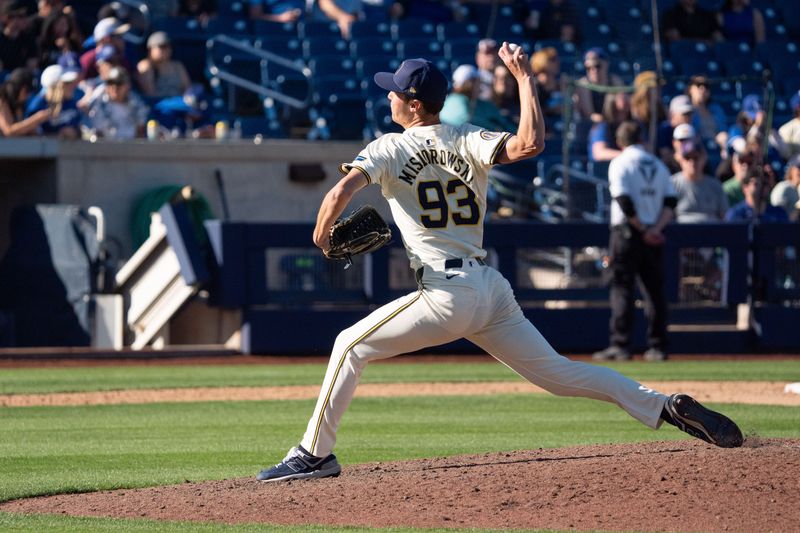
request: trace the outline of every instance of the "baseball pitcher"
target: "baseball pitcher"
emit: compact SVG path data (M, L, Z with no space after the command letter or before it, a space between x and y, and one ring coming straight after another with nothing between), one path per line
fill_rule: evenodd
M259 473L256 479L268 481L338 476L341 468L332 452L340 419L348 407L364 367L369 362L464 338L468 339L533 383L557 395L586 397L615 403L648 427L657 428L665 421L715 445L727 447L741 446L743 436L733 421L705 408L687 395L666 396L606 368L569 360L556 352L523 314L508 283L499 272L484 263L483 234L489 168L498 163L511 163L535 156L543 150L545 129L530 63L522 48L512 49L504 42L498 53L519 85L521 116L517 134L486 131L469 124L454 128L440 123L438 115L447 94L447 78L426 59L406 59L394 73L384 72L374 75L375 84L388 91L393 120L404 128L403 134L387 134L370 143L351 163L340 166L344 176L326 195L319 210L313 240L325 253L330 247L330 230L357 191L369 185L379 186L390 206L419 285L418 291L386 304L338 335L315 409L300 443L278 464Z

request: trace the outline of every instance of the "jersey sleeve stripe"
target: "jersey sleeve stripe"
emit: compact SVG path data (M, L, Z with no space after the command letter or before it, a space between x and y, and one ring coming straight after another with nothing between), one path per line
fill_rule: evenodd
M370 176L367 171L360 167L350 164L341 164L339 167L339 171L343 174L347 174L350 170L355 169L359 170L366 178L368 184L373 183Z
M500 153L510 137L511 137L511 134L505 133L496 146L491 156L490 160L490 164L496 164L496 161Z

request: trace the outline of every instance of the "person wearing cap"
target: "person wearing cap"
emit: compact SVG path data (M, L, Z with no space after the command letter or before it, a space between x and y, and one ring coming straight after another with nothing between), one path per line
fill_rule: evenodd
M105 45L97 51L95 64L98 74L95 78L84 79L80 81L79 88L85 95L78 101L78 107L82 112L86 112L94 101L101 97L106 91L105 81L114 67L121 66L121 62L117 50L111 45Z
M493 100L493 90L494 70L498 63L498 47L497 42L493 39L486 38L479 41L476 48L475 59L475 63L478 73L478 98L482 100Z
M558 354L522 313L508 281L484 260L483 233L490 168L495 164L518 162L535 156L544 150L545 122L536 96L533 72L522 48L512 49L504 42L498 54L518 81L522 116L516 133L485 130L470 124L454 127L440 123L439 114L447 93L447 79L430 60L406 59L395 72L379 72L373 77L376 84L389 92L392 118L405 131L385 134L368 144L350 163L339 166L345 176L324 196L313 232L313 241L324 253L330 251L332 227L359 191L371 184L377 185L387 200L418 284L417 290L379 308L337 336L314 411L299 444L291 448L282 461L257 473L256 480L270 482L339 476L342 469L333 453L339 424L355 392L361 374L368 363L464 338L468 339L533 383L557 395L586 397L617 404L641 422L655 429L665 421L678 422L668 412L670 399L610 369L570 360ZM741 446L742 437L737 427L728 446Z
M761 171L756 168L749 168L741 184L744 197L742 201L732 206L726 214L725 220L729 222L748 222L757 218L759 222L788 222L789 218L785 210L770 203L769 199L771 190L774 183L774 177L771 173Z
M690 98L686 95L679 95L672 98L669 105L668 118L660 123L657 131L656 148L659 156L672 172L678 171L680 167L675 159L675 153L673 145L673 133L675 128L681 125L690 125L693 117L693 108Z
M675 210L676 219L678 223L694 223L717 222L722 221L729 207L727 197L719 180L705 175L704 170L707 159L707 155L703 144L695 137L693 129L689 124L675 129L676 153L676 158L680 166L680 171L672 176L673 185L677 194L677 204Z
M711 83L707 77L700 75L692 76L686 89L686 94L690 99L693 107L692 124L702 140L715 140L720 147L724 146L728 136L724 134L727 128L727 119L722 107L712 101Z
M680 0L673 6L665 10L662 16L662 33L668 41L675 41L685 39L699 40L708 42L721 41L722 35L715 14L698 5L698 0Z
M545 47L535 52L531 58L531 65L536 78L537 95L543 107L546 116L561 117L563 109L563 98L561 92L561 68L557 50L552 47Z
M600 123L603 119L602 111L606 100L613 98L613 93L607 93L593 90L582 84L590 84L604 86L624 86L622 79L614 74L609 74L609 57L603 48L593 47L586 51L583 58L583 64L587 74L579 79L574 95L576 110L581 118L590 120L594 123Z
M38 56L35 36L27 26L27 9L23 3L16 0L4 0L0 5L0 70L10 71L22 67L36 69Z
M76 103L83 94L76 90L79 74L77 70L65 69L59 65L51 65L42 72L40 79L41 91L31 99L26 110L26 116L33 116L40 111L49 108L51 112L51 117L40 125L38 132L43 135L56 135L62 138L75 139L79 137L79 129L82 117Z
M272 22L285 23L295 22L300 19L305 9L305 1L301 0L248 0L248 15L251 20L264 20Z
M793 118L781 126L778 131L781 138L787 150L787 156L790 157L800 154L800 89L792 95L789 102L791 110L793 114Z
M800 154L792 157L787 163L785 169L784 179L776 184L773 188L770 194L770 203L774 206L782 208L785 210L790 220L797 221L800 216Z
M33 93L33 76L29 68L18 68L11 72L7 78L0 86L0 133L5 137L25 136L36 132L39 126L50 119L52 111L48 108L40 110L25 118L25 106L29 98Z
M611 161L609 168L609 190L611 197L609 256L610 284L609 300L611 308L610 345L605 349L592 355L595 360L631 360L631 345L634 322L635 285L638 277L645 296L645 314L648 320L647 342L649 347L644 354L645 361L662 361L666 359L667 329L667 305L664 290L663 245L665 241L663 230L673 217L677 199L670 173L664 164L642 146L642 127L637 121L626 121L616 131L617 144L622 148L622 154Z
M190 87L191 81L184 65L179 61L172 59L172 49L170 41L166 33L161 30L150 35L147 41L148 57L140 61L137 66L139 85L144 96L162 98L182 95Z
M94 43L94 47L83 54L80 58L83 79L97 77L98 73L96 67L96 55L100 48L106 45L111 45L116 49L122 65L128 71L130 71L130 65L126 58L125 51L125 41L120 37L130 30L130 24L123 24L115 18L111 17L107 17L102 19L95 25L92 36Z
M105 93L93 102L88 112L89 125L100 137L118 140L128 140L144 136L145 128L149 110L142 100L132 91L129 74L121 67L117 66L112 68L105 80Z
M465 64L455 68L452 77L453 91L447 96L440 114L441 123L458 126L468 123L494 131L506 131L514 129L516 126L513 122L502 115L497 107L493 102L477 99L479 75L476 66Z

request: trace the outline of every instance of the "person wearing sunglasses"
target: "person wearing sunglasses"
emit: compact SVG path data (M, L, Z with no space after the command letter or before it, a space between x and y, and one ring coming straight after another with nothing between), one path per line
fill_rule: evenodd
M673 141L675 148L675 158L681 170L673 175L672 179L677 195L677 203L675 211L677 223L693 223L718 222L722 220L729 207L727 197L719 180L705 175L704 168L708 157L704 147L697 137L694 128L690 125L684 124L675 128L673 135Z
M179 61L172 59L172 48L168 35L162 31L157 31L150 35L147 42L148 57L140 61L137 66L138 74L138 82L143 94L147 96L163 98L180 96L190 87L191 81L184 65Z

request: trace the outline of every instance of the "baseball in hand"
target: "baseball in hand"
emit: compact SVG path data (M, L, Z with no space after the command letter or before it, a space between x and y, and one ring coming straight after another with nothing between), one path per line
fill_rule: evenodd
M514 53L517 48L520 46L514 43L509 43L508 45L510 52Z

